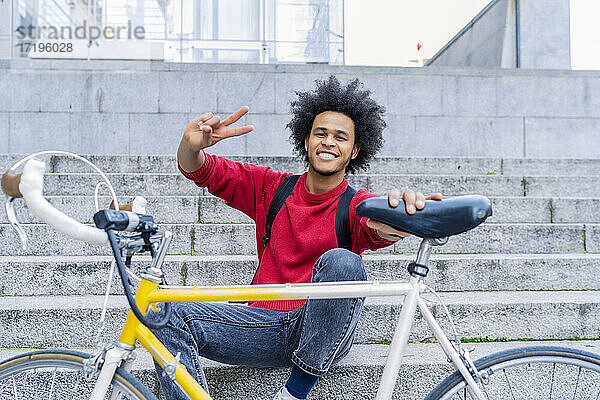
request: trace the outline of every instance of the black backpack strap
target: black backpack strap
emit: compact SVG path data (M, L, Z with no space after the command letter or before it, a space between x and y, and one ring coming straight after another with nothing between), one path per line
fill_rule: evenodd
M336 214L336 222L335 220L337 240L339 248L344 248L352 252L352 240L350 228L349 213L349 207L352 199L358 190L348 185L347 189L341 196L338 203Z
M277 189L275 194L269 206L265 227L265 234L262 239L263 246L266 246L270 238L271 230L274 220L287 199L292 193L300 175L288 175Z

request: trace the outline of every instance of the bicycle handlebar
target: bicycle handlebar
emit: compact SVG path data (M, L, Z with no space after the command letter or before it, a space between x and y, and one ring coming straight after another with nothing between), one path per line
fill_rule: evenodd
M43 181L43 175L45 171L45 163L36 159L31 159L25 164L18 188L31 212L41 220L70 237L79 240L95 245L110 246L106 232L95 227L82 224L53 207L42 195ZM7 195L12 196L13 192L6 192L4 183L5 181L4 176L9 176L8 183L14 183L15 179L10 177L8 172L3 175L3 181L2 189Z

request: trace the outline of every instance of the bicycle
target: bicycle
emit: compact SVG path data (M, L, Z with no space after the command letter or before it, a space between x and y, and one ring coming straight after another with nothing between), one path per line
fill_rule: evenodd
M370 199L357 206L357 213L383 222L422 237L415 261L407 266L411 278L400 281L364 281L209 287L190 287L168 286L161 269L173 234L169 232L160 233L152 217L144 212L121 211L114 190L104 174L93 164L79 156L64 152L40 152L27 157L16 163L2 178L2 189L7 195L6 211L25 247L26 236L15 215L13 205L16 198L22 197L35 215L58 230L76 239L112 247L114 259L108 281L110 286L113 268L116 264L131 309L117 341L105 346L93 355L67 350L42 350L19 355L0 363L0 398L41 398L39 391L43 391L44 398L137 399L156 399L153 393L130 374L136 342L140 343L163 368L166 375L178 384L190 399L211 399L200 385L154 335L151 329L160 329L169 318L170 302L197 301L226 301L316 299L376 296L405 296L389 351L376 399L381 400L392 398L402 357L417 307L456 371L430 392L424 400L459 399L547 398L600 399L600 356L589 352L557 346L537 346L518 348L493 354L473 362L469 350L462 346L450 313L435 291L423 283L429 271L427 264L433 246L443 245L449 236L475 228L491 215L490 201L482 196L466 196L428 203L426 211L408 217L401 205L393 210L383 198ZM34 157L46 154L59 154L73 156L91 165L104 179L96 188L96 198L101 184L107 184L113 199L115 210L98 210L94 217L96 227L83 225L52 207L42 196L44 163ZM452 342L435 319L422 295L432 293L448 315L455 338ZM130 269L133 254L150 252L153 262L138 276ZM147 321L143 312L158 303L164 304L162 320L154 323ZM135 296L132 291L132 280L139 282ZM21 164L25 164L22 174L13 173ZM49 379L51 384L39 385Z

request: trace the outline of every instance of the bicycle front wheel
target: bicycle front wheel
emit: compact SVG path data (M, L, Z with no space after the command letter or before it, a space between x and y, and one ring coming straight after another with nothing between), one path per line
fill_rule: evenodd
M600 398L600 356L584 351L560 347L541 346L519 348L496 353L481 359L475 362L477 369L482 373L484 378L480 387L489 400L507 399L514 400L525 399L530 400L557 399L581 400L586 399L596 400ZM471 399L466 390L466 384L461 374L457 372L441 382L424 400L461 400Z
M83 361L90 356L76 351L49 350L32 352L17 356L0 363L0 400L55 399L59 400L89 399L94 387L95 379L87 380L83 370ZM126 371L118 368L104 399L135 400L156 400L155 396L144 386Z

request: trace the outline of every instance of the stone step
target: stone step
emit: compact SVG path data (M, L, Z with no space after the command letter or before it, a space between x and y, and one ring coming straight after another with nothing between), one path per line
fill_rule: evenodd
M557 197L553 198L533 197L491 197L493 214L486 222L500 222L504 223L517 222L540 223L600 223L600 198L579 198ZM151 214L157 223L252 223L251 219L241 212L226 205L224 201L214 196L193 196L152 196L145 198L148 200L147 213ZM93 196L47 196L48 201L63 212L78 218L82 222L91 223L96 209ZM18 201L15 208L19 220L24 223L40 222L29 211L24 202ZM99 199L99 208L107 208L113 198L102 195ZM0 224L9 222L4 207L0 211ZM133 196L121 196L118 200L122 204L129 203L133 200Z
M437 291L482 291L531 290L600 290L600 280L595 278L600 270L600 254L540 254L512 255L502 254L448 255L438 254L431 257L430 272L426 282ZM112 256L1 256L0 261L0 296L65 295L101 295L105 293ZM166 257L164 268L168 283L175 285L227 285L250 284L258 264L255 256L173 256ZM414 256L398 255L364 255L363 259L370 280L399 280L408 278L407 264L414 260ZM134 258L134 268L141 270L151 263L148 255ZM122 294L120 279L115 275L111 289L112 294Z
M450 238L446 245L434 248L434 253L450 254L463 253L600 253L600 224L501 224L485 223L470 231ZM168 254L221 255L247 255L256 253L255 224L161 224L161 229L173 231L174 237ZM20 242L13 228L7 224L0 224L0 242L4 244L0 249L0 255L83 255L108 254L110 249L92 245L71 239L46 224L26 224L25 229L29 238L28 250L22 250ZM376 254L416 254L421 238L410 237L386 248L378 250Z
M367 172L373 174L428 174L487 175L520 175L541 176L558 175L581 176L598 175L600 170L600 159L559 159L537 158L497 158L475 157L430 157L414 156L412 157L376 157L371 163ZM177 172L176 156L169 155L83 155L104 172L111 173ZM231 155L226 157L233 160L258 165L269 165L275 170L297 173L305 171L305 162L294 156L249 156ZM47 164L48 172L92 172L91 168L81 161L62 156L40 156ZM6 169L25 156L21 154L0 154L0 166Z
M355 344L345 358L338 364L332 367L317 383L311 394L311 399L320 400L362 400L375 398L389 349L389 345L379 344ZM290 368L251 368L226 365L202 358L201 363L205 371L211 393L216 399L229 400L264 400L272 397L288 378ZM422 399L444 379L454 371L437 343L409 343L403 356L394 393L394 400L407 400ZM494 353L516 348L538 346L560 346L600 354L600 341L595 341L545 341L523 342L475 343L465 345L472 350L472 358L476 360ZM137 349L132 374L158 395L158 384L151 357L145 349ZM34 350L32 349L2 349L0 353L0 361ZM91 354L95 353L94 349L80 349L75 350Z
M498 292L446 292L440 294L450 311L460 336L470 338L485 336L495 339L520 339L524 338L547 339L600 338L600 326L596 323L600 318L600 291L502 291ZM0 312L0 348L45 347L92 347L103 301L103 296L45 296L29 297L1 297ZM381 297L367 298L354 340L358 343L373 343L391 339L401 307L402 298ZM116 340L129 308L124 296L112 296L109 301L104 340ZM410 337L410 341L424 341L432 337L432 333L418 313ZM435 305L430 308L441 325L449 330L449 323L441 306ZM88 332L82 335L73 335L73 332ZM430 299L434 299L432 295L424 295Z
M447 196L477 193L492 197L497 196L509 196L558 197L562 196L577 197L595 197L600 183L600 176L539 176L505 175L411 175L356 174L348 177L351 185L357 188L365 188L371 192L382 195L394 188L409 188L426 193L441 192ZM183 196L208 194L205 188L198 188L194 183L177 173L118 173L107 175L119 196L126 195L156 196L169 195ZM100 175L84 173L54 173L46 175L44 193L49 196L80 195L93 195Z

